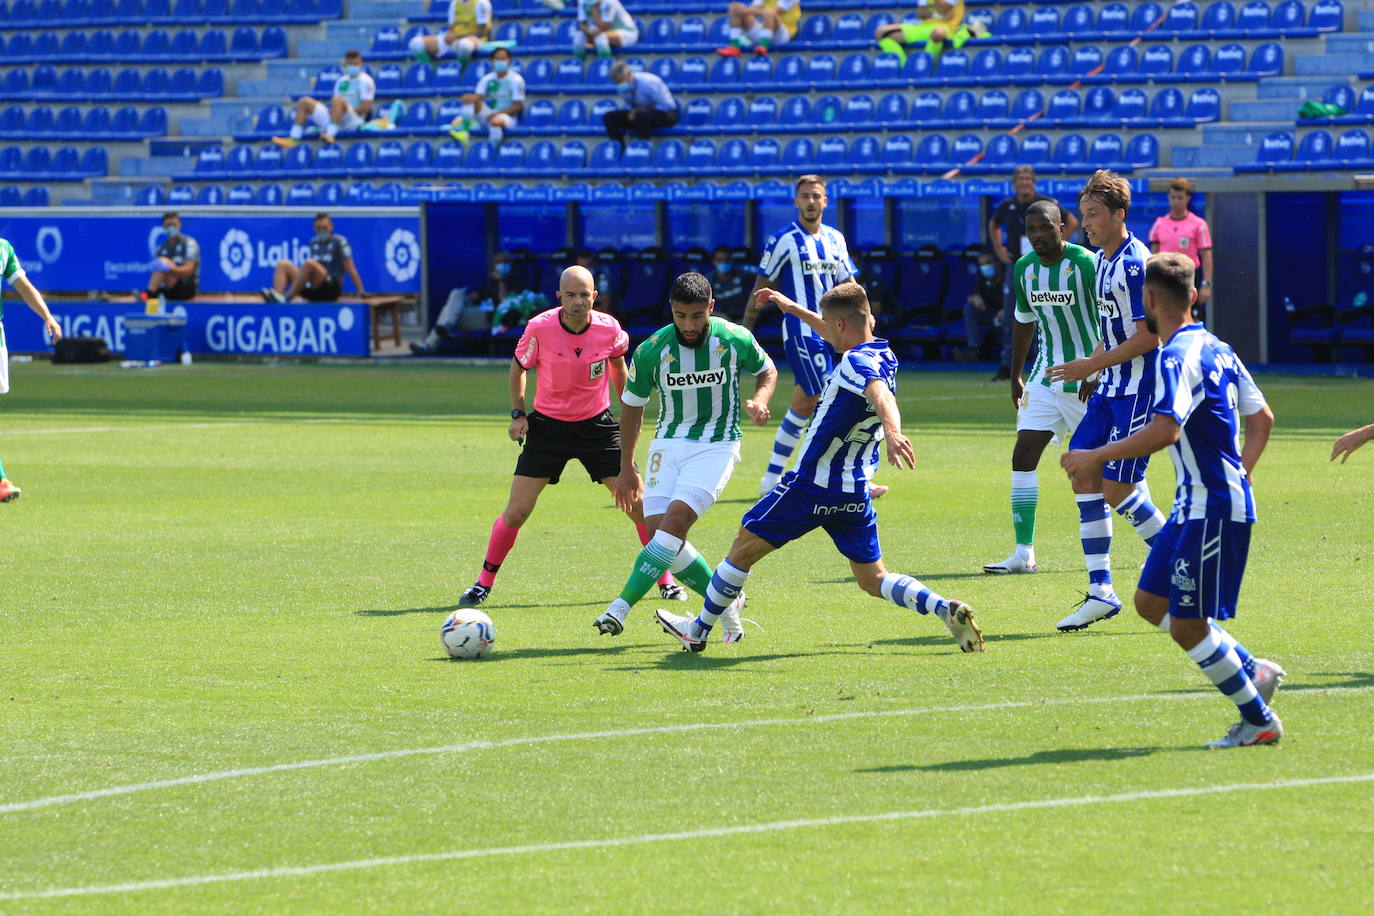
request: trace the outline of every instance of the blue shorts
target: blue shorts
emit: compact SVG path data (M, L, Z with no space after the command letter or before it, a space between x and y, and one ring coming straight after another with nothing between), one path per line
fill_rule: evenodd
M778 484L745 514L742 524L745 528L777 549L819 527L824 529L842 555L854 562L871 563L881 559L876 515L866 489L860 494L843 493L820 488L797 480L795 472L789 471Z
M1095 392L1088 401L1085 414L1072 436L1069 449L1094 449L1137 432L1150 422L1153 398L1149 394L1141 393L1116 397L1107 397ZM1145 479L1148 456L1109 462L1103 466L1103 479L1134 484Z
M1169 614L1177 618L1226 620L1235 616L1238 596L1247 558L1252 524L1218 519L1204 519L1167 523L1150 550L1137 587L1147 593L1169 597Z
M823 339L812 333L804 332L786 335L784 346L787 361L797 383L808 396L815 396L821 393L829 376L835 367L835 354L833 348Z

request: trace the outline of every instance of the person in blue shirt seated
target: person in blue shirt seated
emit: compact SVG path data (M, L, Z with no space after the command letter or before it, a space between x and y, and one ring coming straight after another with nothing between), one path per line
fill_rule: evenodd
M618 61L611 69L611 77L625 106L606 112L603 118L608 137L624 145L626 133L632 131L640 139L648 139L654 131L675 126L680 118L677 104L663 80L651 73L633 70L625 61Z

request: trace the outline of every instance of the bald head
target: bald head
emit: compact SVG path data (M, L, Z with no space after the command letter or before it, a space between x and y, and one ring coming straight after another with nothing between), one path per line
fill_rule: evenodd
M561 307L561 321L573 331L580 331L590 320L590 314L597 297L593 275L585 268L579 265L574 265L567 268L562 272L557 297Z

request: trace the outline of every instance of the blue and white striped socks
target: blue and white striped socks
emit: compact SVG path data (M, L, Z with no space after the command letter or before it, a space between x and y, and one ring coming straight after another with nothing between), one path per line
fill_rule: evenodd
M1251 652L1231 634L1213 620L1210 624L1213 633L1223 645L1235 652L1247 676L1253 677L1256 670L1255 660ZM1163 632L1167 635L1171 635L1171 617L1166 613L1157 626Z
M740 569L725 559L717 567L706 590L702 609L692 625L691 636L698 638L705 636L712 628L729 605L739 596L749 575L748 571Z
M884 575L880 584L880 590L883 597L900 607L911 609L923 615L933 613L944 621L948 612L949 602L928 588L918 580L911 576L890 573Z
M1199 644L1187 652L1216 687L1237 706L1243 719L1252 725L1266 725L1272 720L1272 713L1259 695L1244 668L1236 650L1226 643L1218 633L1225 633L1214 627Z
M1115 511L1132 524L1136 532L1145 542L1147 546L1151 546L1165 523L1165 518L1156 506L1151 501L1148 487L1143 480L1128 497L1115 507Z
M1080 537L1090 584L1090 594L1103 599L1114 594L1110 566L1110 551L1112 539L1112 519L1103 495L1097 494L1077 494L1076 499L1080 515Z
M787 463L798 443L808 418L790 409L780 422L774 441L773 452L763 480L765 486L761 486L761 492L772 488L784 473Z

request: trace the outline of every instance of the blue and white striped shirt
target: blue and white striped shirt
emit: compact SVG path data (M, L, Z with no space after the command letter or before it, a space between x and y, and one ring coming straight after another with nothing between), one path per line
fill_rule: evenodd
M1100 249L1096 254L1096 294L1105 349L1109 351L1120 346L1137 331L1136 322L1144 321L1143 290L1146 260L1152 255L1149 247L1129 233L1126 239L1110 259ZM1101 373L1098 390L1104 397L1118 397L1142 393L1148 395L1153 389L1158 348L1126 362L1109 367Z
M851 349L842 356L827 381L815 413L799 448L800 456L794 469L797 479L826 489L848 493L864 493L879 462L879 444L885 437L882 423L864 392L870 381L881 380L895 393L898 361L885 340L878 339Z
M826 291L854 276L858 269L848 254L846 239L838 229L822 224L814 237L794 220L789 226L773 234L767 241L758 269L785 296L819 314L820 299ZM801 334L817 336L811 328L796 317L785 315L783 323L784 341Z
M1172 417L1181 426L1181 436L1170 448L1178 483L1171 515L1172 522L1202 519L1225 519L1237 522L1254 522L1256 517L1252 490L1240 458L1240 417L1260 412L1267 403L1249 373L1230 346L1213 335L1199 322L1182 327L1159 352L1154 413Z

